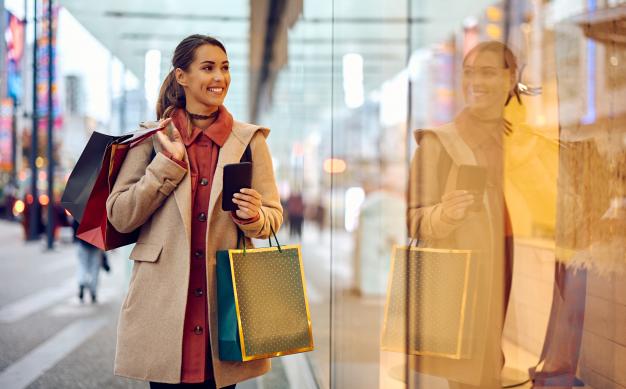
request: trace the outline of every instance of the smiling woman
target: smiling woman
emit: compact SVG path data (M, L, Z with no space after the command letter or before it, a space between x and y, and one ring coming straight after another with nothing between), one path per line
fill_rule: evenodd
M135 262L129 290L120 316L115 365L116 375L150 381L150 387L199 385L204 388L225 387L269 371L269 362L261 360L242 363L219 361L217 346L217 303L215 279L215 251L236 248L238 231L245 235L246 245L251 248L251 238L267 238L272 230L277 231L282 223L282 210L273 173L272 160L266 141L269 129L235 120L223 104L231 81L228 56L223 44L210 36L190 35L176 47L172 61L173 68L163 82L156 107L159 122L143 123L144 127L165 127L169 129L130 150L107 202L108 219L120 232L140 228L140 236L130 256ZM224 165L239 161L246 150L250 150L254 168L251 187L242 189L232 200L239 208L233 212L226 212L215 206L222 194Z

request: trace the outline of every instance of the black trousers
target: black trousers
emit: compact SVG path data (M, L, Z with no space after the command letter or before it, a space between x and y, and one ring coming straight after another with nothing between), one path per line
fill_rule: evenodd
M203 383L187 383L171 384L155 382L150 382L150 389L165 389L178 388L201 389L215 389L216 387L214 380L210 380ZM222 389L235 389L236 385L232 385L224 388Z

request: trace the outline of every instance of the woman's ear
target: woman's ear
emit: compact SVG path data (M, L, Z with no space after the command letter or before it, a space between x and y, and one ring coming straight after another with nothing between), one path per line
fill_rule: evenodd
M181 69L180 68L176 68L175 71L175 77L178 84L184 87L187 86L187 80L186 73Z

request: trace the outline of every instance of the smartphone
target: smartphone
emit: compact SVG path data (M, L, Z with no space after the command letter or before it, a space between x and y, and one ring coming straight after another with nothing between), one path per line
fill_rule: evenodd
M474 203L468 209L475 211L480 210L482 205L482 201L484 194L486 184L487 174L486 168L473 165L461 165L459 167L456 186L456 189L461 190L466 190L470 192L474 195L475 199Z
M251 188L252 180L252 162L241 162L239 163L228 164L224 166L223 181L222 208L225 211L235 211L239 209L237 204L232 201L234 193L239 193L242 188Z

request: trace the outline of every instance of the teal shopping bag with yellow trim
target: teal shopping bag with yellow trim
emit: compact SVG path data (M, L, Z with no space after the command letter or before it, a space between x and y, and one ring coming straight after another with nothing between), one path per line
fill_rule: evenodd
M241 239L244 243L242 249L221 250L216 253L217 279L219 358L225 361L247 361L274 357L313 350L312 327L306 289L300 246L296 245L281 246L276 239L277 246L271 247L246 249L245 240Z

